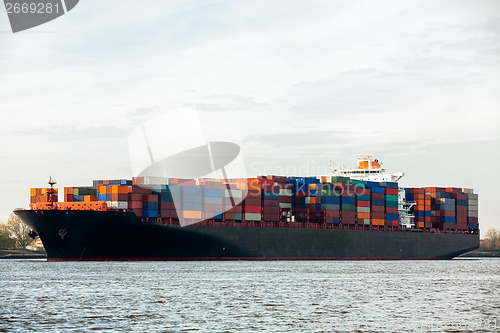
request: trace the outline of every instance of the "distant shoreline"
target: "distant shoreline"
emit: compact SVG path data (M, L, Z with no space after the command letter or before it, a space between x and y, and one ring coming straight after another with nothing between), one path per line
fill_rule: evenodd
M47 254L41 251L37 252L17 250L0 250L0 259L47 259ZM500 251L483 251L478 250L458 256L458 258L500 258Z
M459 256L460 257L476 257L495 258L500 258L500 251L490 251L480 250L476 250Z
M47 258L47 254L43 251L39 251L35 252L31 251L15 250L0 250L0 259L45 259Z

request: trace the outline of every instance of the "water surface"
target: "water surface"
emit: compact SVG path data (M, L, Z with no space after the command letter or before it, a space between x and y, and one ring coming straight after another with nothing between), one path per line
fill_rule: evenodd
M56 262L13 260L0 260L0 331L92 331L233 332L283 332L292 331L315 332L493 332L500 331L500 259L456 259L447 261L291 261L264 262L248 261L212 262Z

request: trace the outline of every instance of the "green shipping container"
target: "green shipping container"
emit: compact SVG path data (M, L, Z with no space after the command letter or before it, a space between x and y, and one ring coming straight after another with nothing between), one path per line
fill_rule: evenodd
M332 176L332 181L330 182L335 183L348 183L350 182L350 178L348 177L336 176Z
M398 202L398 196L396 195L385 195L385 200L388 201Z
M355 209L355 205L353 204L346 203L342 203L341 206L341 210L346 211L354 211Z
M363 188L364 190L366 183L365 181L355 180L350 180L350 183L355 185L358 188Z

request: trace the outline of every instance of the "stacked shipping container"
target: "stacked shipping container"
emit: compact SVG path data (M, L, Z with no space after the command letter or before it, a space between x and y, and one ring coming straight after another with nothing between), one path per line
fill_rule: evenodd
M338 225L374 226L395 228L399 227L398 200L398 183L389 182L354 181L346 177L291 177L268 176L256 178L222 180L218 179L186 179L147 177L137 177L130 180L123 179L113 180L95 180L92 187L65 187L64 192L64 203L60 203L59 209L77 209L102 210L111 209L133 211L138 217L150 219L181 219L195 222L205 220L323 223ZM478 230L477 195L471 190L467 189L431 187L433 188L405 188L406 201L417 203L411 211L415 216L415 227L423 229ZM46 189L31 189L31 202L38 210L49 200ZM57 191L54 199L57 201Z

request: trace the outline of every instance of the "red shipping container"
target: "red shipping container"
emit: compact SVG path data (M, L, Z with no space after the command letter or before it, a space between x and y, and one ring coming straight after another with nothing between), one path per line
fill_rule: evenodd
M151 194L152 192L152 190L148 188L140 186L132 186L129 192L133 194ZM108 187L110 191L111 191L111 187ZM110 192L105 192L108 193L112 193ZM141 199L142 201L142 198Z
M336 210L338 211L332 211L326 210L325 212L325 216L328 217L340 217L340 211Z
M292 203L292 197L290 196L280 196L278 202L281 203Z
M133 193L129 193L128 196L128 201L138 201L142 202L143 198L143 194Z
M260 195L258 198L250 197L246 197L244 201L244 205L251 206L261 206L261 200Z
M159 212L160 217L163 218L177 218L177 214L176 210L162 209Z
M164 201L159 201L159 207L160 209L164 209L175 210L176 208L175 204L174 202Z
M372 211L371 215L372 219L385 219L385 213L383 212L376 212Z
M223 184L219 182L205 181L204 189L214 189L223 190L227 188L223 185Z
M383 206L373 206L372 204L371 209L371 211L374 212L381 213L385 213L385 207Z
M143 201L146 202L158 202L158 195L143 195Z
M285 184L279 183L281 184L276 184L276 186L277 186L281 189L290 189L291 191L292 187L292 184Z
M341 211L341 216L342 218L346 217L350 217L355 218L356 216L356 212L354 211Z
M357 201L356 205L359 207L370 207L370 201Z
M267 222L277 222L281 219L280 218L279 214L265 213L263 215L263 220Z
M385 194L390 195L398 195L398 189L394 188L385 188L384 191Z
M237 206L231 207L228 209L227 210L228 212L237 213L242 213L243 211L243 207L239 205Z
M116 202L117 201L128 201L129 197L130 196L126 193L118 193L117 198Z
M398 214L398 212L399 212L397 207L386 207L385 210L386 213L389 214Z
M374 199L385 199L385 194L383 193L371 193L371 198Z
M220 213L224 211L225 210L223 205L219 205L209 204L208 205L204 205L204 210L208 212L216 212Z
M263 200L262 202L264 207L279 207L279 201L277 200Z
M261 213L261 206L250 206L246 205L244 209L245 213Z
M341 223L344 224L355 224L356 220L354 217L341 217Z
M133 201L128 203L128 208L131 209L142 209L143 205L143 202L141 201Z
M356 187L355 189L355 193L359 195L370 195L371 192L370 189Z
M262 210L263 214L269 213L272 214L279 214L280 210L279 207L268 207L264 206L263 208L262 206Z
M441 211L441 215L440 216L450 217L454 217L456 216L455 211Z

